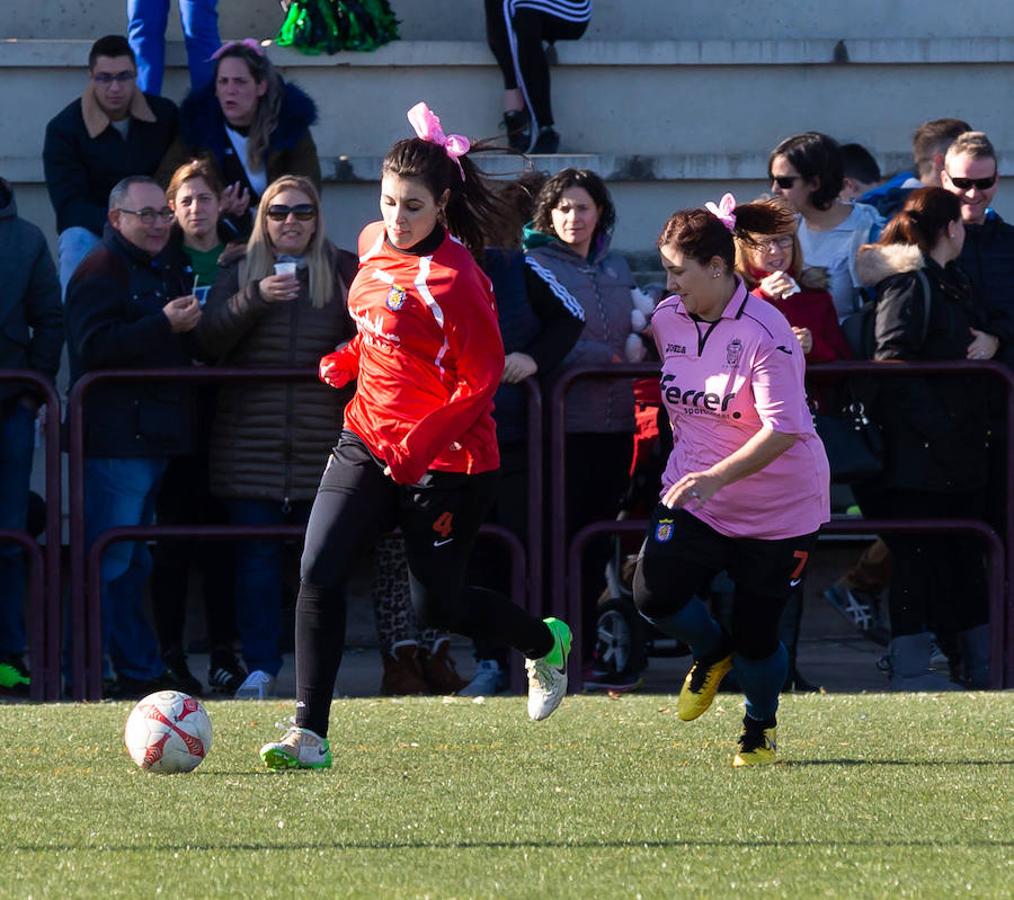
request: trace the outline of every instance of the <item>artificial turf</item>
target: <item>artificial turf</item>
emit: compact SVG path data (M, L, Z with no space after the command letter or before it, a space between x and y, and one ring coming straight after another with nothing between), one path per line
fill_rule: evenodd
M462 699L344 700L333 706L331 735L336 765L330 771L270 773L261 766L256 750L278 734L274 722L292 713L290 703L207 703L215 730L213 750L191 775L155 776L134 768L121 743L130 704L0 706L0 834L0 895L24 897L167 896L557 897L786 896L1011 896L1014 866L1014 693L927 695L799 695L785 698L780 715L778 766L736 771L730 765L742 713L737 697L721 694L712 710L692 724L677 721L673 696L572 697L545 723L528 722L522 697L475 702Z

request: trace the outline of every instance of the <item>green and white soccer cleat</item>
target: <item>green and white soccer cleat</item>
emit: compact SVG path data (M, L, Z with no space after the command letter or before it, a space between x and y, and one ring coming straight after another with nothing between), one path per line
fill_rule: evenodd
M261 758L267 767L274 770L297 769L323 769L330 768L332 764L332 756L328 740L308 729L295 726L290 726L281 740L265 744L260 751Z
M537 721L548 718L562 702L567 690L567 662L572 641L572 635L569 626L561 620L552 617L544 620L554 638L553 647L546 656L533 660L526 660L525 664L528 675L529 692L528 697L528 713L530 718Z

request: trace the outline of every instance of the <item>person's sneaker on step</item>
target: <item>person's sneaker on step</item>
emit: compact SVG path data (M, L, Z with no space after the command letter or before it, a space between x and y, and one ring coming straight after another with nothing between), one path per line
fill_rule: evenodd
M429 651L423 653L421 663L423 677L429 693L439 696L458 694L468 683L458 674L454 660L450 654L451 643L448 637L439 637Z
M530 129L530 118L526 110L513 110L504 112L503 121L503 126L507 134L508 145L513 150L519 153L524 153L531 142Z
M732 763L734 767L769 765L777 762L777 733L776 720L759 721L745 715L743 722L744 728L738 742L739 748Z
M0 695L15 697L29 697L31 678L23 657L19 654L11 654L0 657Z
M328 740L311 730L291 725L280 740L265 744L260 751L260 757L267 767L274 770L297 769L324 769L332 767L332 755Z
M234 694L236 700L263 700L273 696L275 678L263 670L253 670L249 674Z
M163 661L167 668L169 674L177 685L176 689L190 695L198 697L202 696L204 689L200 681L194 676L189 668L186 657L181 647L174 647L169 649L162 654Z
M493 696L508 689L508 673L496 659L481 659L471 680L458 692L458 696L466 697Z
M850 586L845 579L840 579L828 587L823 593L824 599L848 622L865 637L882 646L886 646L889 640L889 631L881 620L880 609L881 604L880 599L876 594Z
M620 692L635 690L643 685L643 679L639 673L624 671L618 672L610 667L602 667L593 662L586 665L583 670L583 690L587 692L607 691Z
M710 707L722 681L733 665L731 651L724 645L711 654L695 659L683 682L677 702L677 716L684 721L692 721L701 715Z
M545 719L553 713L563 700L567 689L567 662L572 641L572 635L569 626L561 620L553 617L543 620L553 636L553 648L544 656L537 659L527 659L525 665L528 676L528 714L531 719L536 721Z
M208 682L210 692L233 697L248 676L248 672L240 663L232 651L219 649L212 652L209 663Z

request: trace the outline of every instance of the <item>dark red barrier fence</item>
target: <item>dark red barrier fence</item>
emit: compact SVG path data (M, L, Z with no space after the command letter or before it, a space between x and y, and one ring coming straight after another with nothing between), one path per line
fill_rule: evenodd
M45 548L44 553L33 537L26 532L4 532L3 540L15 541L25 549L29 564L29 590L27 612L27 627L31 660L31 698L38 700L56 700L60 694L60 643L61 627L60 604L61 572L60 562L61 536L60 400L53 385L37 372L30 370L0 370L0 382L24 383L46 406L45 437L45 477L46 491Z
M141 526L110 529L99 536L91 547L85 547L84 520L84 477L83 405L88 392L98 383L113 383L143 379L184 381L197 383L276 380L285 382L316 381L316 372L293 368L260 369L214 368L97 371L87 374L75 384L68 399L70 524L71 618L76 640L72 641L72 694L75 699L100 699L102 688L102 663L100 565L101 553L109 543L121 540L198 537L211 540L274 539L302 538L303 526ZM538 615L541 608L542 527L541 504L532 500L542 494L541 448L542 444L541 395L535 382L525 381L528 394L529 484L528 535L529 556L516 536L497 526L484 526L481 533L505 544L511 557L512 589L516 601ZM517 666L512 666L512 685L518 687L522 680Z
M1000 382L1005 390L1006 408L1007 466L1005 488L1007 496L1005 545L1001 542L1001 558L994 565L1000 577L998 592L991 600L992 620L993 679L1000 678L999 686L1014 685L1014 595L1010 567L1014 558L1014 506L1011 495L1014 476L1014 374L1000 363L981 361L876 363L864 361L808 366L807 375L829 379L859 375L879 377L961 375L986 375ZM575 582L580 579L580 570L572 568L574 554L567 541L565 478L565 428L566 394L577 380L606 380L659 376L659 364L615 364L607 368L588 366L576 367L561 374L552 387L548 409L550 433L550 560L552 568L552 613L566 617ZM874 524L885 523L884 531L897 531L899 521L918 526L919 531L937 531L940 520L859 520L853 533L875 532ZM948 520L948 525L960 521L962 529L977 533L989 544L998 536L987 525L967 520ZM580 622L572 624L575 640L571 671L575 684L580 683ZM600 534L627 530L614 520L591 524L581 532ZM827 532L845 531L850 527L836 521L826 528Z

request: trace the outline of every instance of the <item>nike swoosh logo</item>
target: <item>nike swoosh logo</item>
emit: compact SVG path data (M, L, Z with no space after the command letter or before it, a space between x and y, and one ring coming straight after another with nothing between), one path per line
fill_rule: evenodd
M783 345L777 345L776 349L788 355L792 355L792 351Z
M803 578L798 578L796 579L790 580L790 587L794 587L798 586L801 582Z
M454 540L453 538L448 538L448 539L436 541L433 542L433 547L437 548L448 544Z

